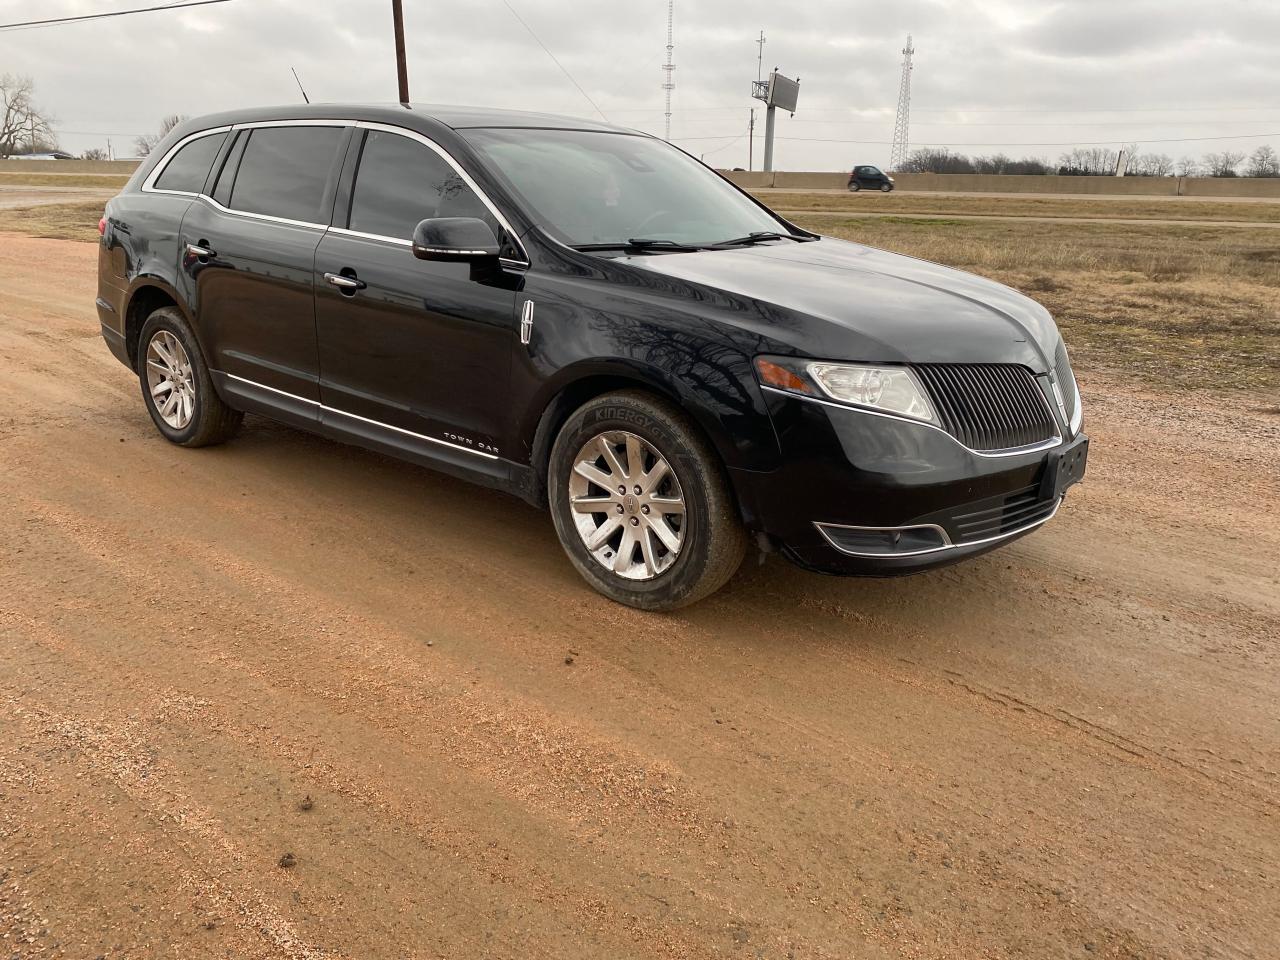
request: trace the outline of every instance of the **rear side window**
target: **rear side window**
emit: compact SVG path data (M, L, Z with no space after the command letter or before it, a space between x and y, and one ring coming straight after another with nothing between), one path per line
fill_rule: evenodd
M154 184L155 189L200 193L203 189L208 174L226 136L224 132L198 138L187 143L168 162Z
M384 131L369 131L363 146L353 191L349 230L409 241L418 222L431 217L476 217L484 220L498 233L498 223L481 200L442 157L419 141Z
M328 223L329 217L320 210L326 186L343 132L342 127L294 126L271 128L255 128L250 133L237 171L228 206L236 210L313 223Z

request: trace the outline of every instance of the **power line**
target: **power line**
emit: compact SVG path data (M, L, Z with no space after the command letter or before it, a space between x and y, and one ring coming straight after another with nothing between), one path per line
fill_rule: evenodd
M607 123L608 118L601 109L544 43L540 39L530 26L518 13L507 0L502 0L503 4L520 23L577 89Z
M1072 140L1052 142L997 142L993 141L942 143L930 144L934 146L959 147L1049 147L1072 146L1110 146L1128 141L1132 138L1120 138L1106 141L1078 141ZM1182 137L1162 139L1139 138L1142 144L1198 142L1249 139L1280 138L1280 132L1265 133L1198 137ZM842 139L832 138L780 137L776 139L797 142L830 143L875 146L892 146L893 141ZM676 137L677 141L727 140L734 138L734 133L718 136Z
M0 30L42 27L75 22L80 22L143 13L178 9L227 2L229 0L187 0L183 2L124 10L58 18L0 24Z

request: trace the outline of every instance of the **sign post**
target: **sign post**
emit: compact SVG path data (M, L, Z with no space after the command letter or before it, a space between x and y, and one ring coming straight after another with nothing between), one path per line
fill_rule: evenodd
M793 80L783 75L775 68L766 81L754 81L752 96L763 101L766 105L764 155L763 168L765 172L773 172L773 157L775 133L775 119L776 109L780 107L793 115L797 106L800 80L798 78Z

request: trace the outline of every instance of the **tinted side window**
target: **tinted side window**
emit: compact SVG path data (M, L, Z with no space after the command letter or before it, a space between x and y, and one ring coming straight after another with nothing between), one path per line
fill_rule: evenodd
M236 138L227 154L210 195L213 199L224 206L229 206L231 190L240 159L249 138L249 131L237 131L232 135Z
M321 212L321 204L343 130L339 127L294 126L290 127L256 128L251 131L236 175L228 206L237 210L314 223L327 223L329 218Z
M498 224L485 205L447 162L424 144L406 137L381 131L369 131L362 150L353 192L349 230L408 240L419 221L433 217L476 217L484 220L498 233Z
M154 185L156 189L171 190L198 193L203 190L206 178L226 136L225 132L201 137L188 143L180 149L164 168Z

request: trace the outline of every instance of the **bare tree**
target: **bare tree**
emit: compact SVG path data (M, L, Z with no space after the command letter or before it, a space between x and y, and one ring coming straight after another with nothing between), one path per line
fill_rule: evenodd
M40 109L34 102L34 81L28 76L6 74L0 76L0 157L8 157L22 150L29 152L48 152L57 147L57 141L52 126L52 117Z
M900 168L901 172L918 173L969 173L974 172L972 163L969 158L961 154L953 153L947 148L926 147L912 151Z
M107 150L100 148L90 148L84 152L81 159L92 161L108 160Z
M184 115L173 114L165 117L161 122L160 129L158 135L145 135L137 137L134 142L138 156L145 157L177 126L188 118Z
M1269 178L1280 177L1280 159L1273 148L1268 145L1262 145L1257 148L1249 158L1249 162L1245 172L1247 177L1262 177Z
M1076 148L1061 155L1059 173L1065 175L1088 176L1107 176L1115 174L1118 158L1118 151L1101 147Z
M1141 153L1131 158L1128 168L1128 175L1148 177L1163 177L1172 176L1174 169L1174 160L1166 154L1159 154Z
M1204 158L1205 165L1211 177L1238 177L1237 169L1244 160L1246 155L1242 152L1225 150L1220 153L1214 153L1206 154Z
M1202 167L1200 161L1190 157L1183 157L1176 163L1176 171L1178 176L1185 177L1193 177L1200 176L1202 172Z

